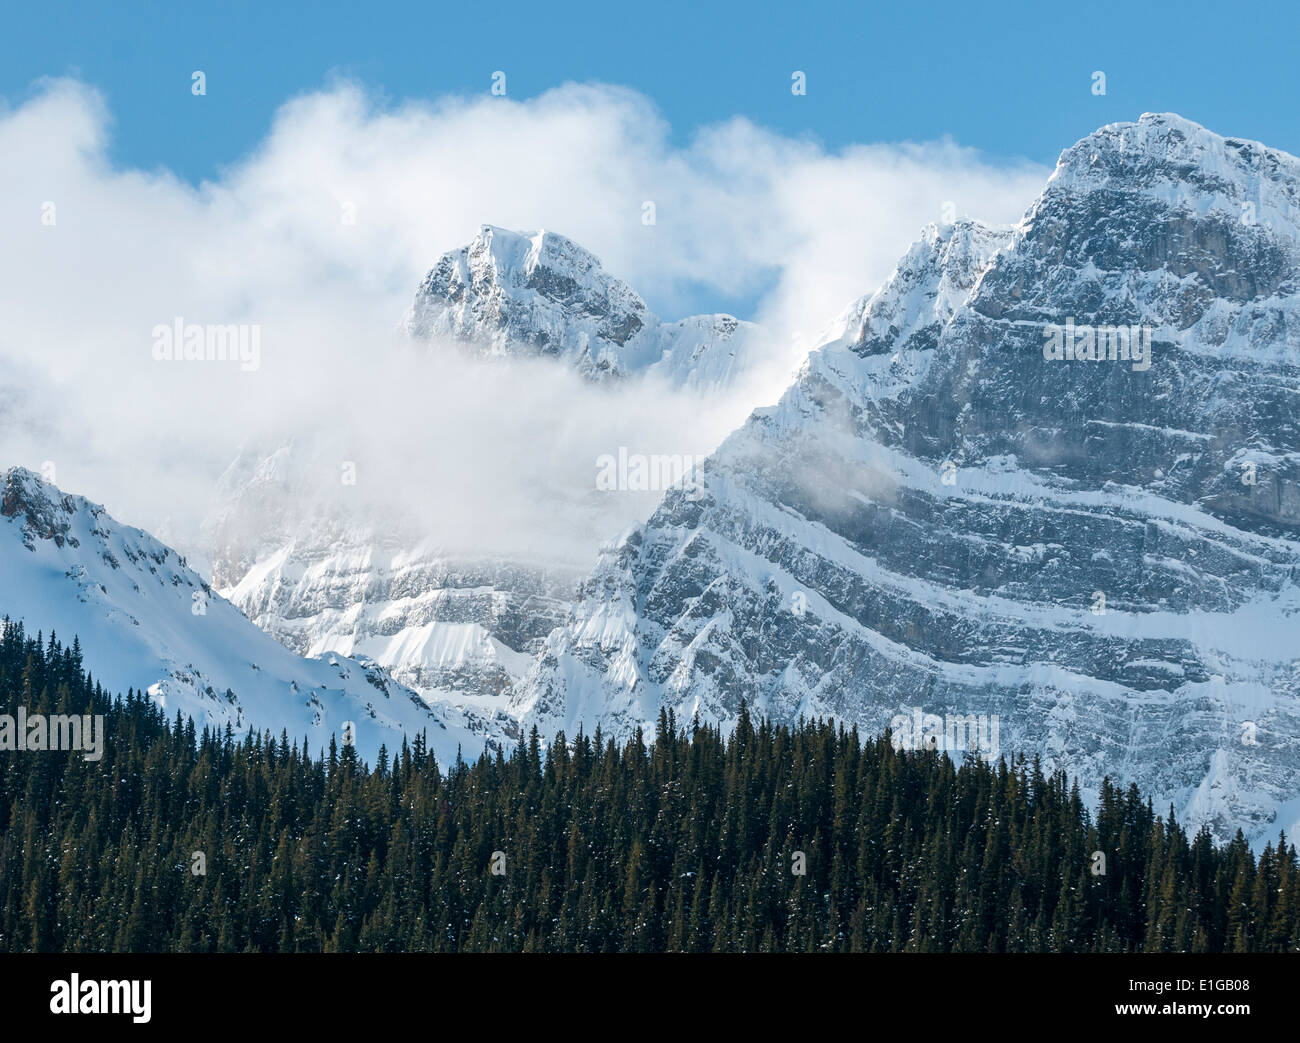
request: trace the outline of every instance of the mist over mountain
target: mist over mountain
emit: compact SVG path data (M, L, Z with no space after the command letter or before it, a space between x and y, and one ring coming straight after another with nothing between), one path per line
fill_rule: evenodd
M257 625L301 655L363 652L405 683L444 698L494 701L521 679L546 636L564 621L573 595L604 537L648 516L666 486L600 489L599 461L629 452L678 460L677 481L711 446L679 441L667 419L688 408L726 412L748 380L773 360L757 357L764 331L725 315L661 323L628 285L609 275L593 255L556 233L520 234L486 226L470 245L442 256L421 285L403 327L429 356L414 359L501 389L510 403L521 379L532 380L534 389L561 388L584 408L581 417L526 415L535 428L506 434L502 445L548 454L539 465L522 455L486 460L495 431L481 420L449 451L462 457L458 475L395 471L415 463L391 437L358 461L355 446L324 427L298 431L278 448L245 447L222 475L204 529L203 553L211 561L214 582ZM447 498L469 498L468 533L453 533L446 524ZM508 368L524 359L523 375Z

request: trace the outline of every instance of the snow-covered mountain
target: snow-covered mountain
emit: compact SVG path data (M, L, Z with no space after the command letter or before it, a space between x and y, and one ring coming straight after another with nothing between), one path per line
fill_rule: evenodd
M694 316L670 323L656 317L632 288L605 271L596 257L572 241L551 231L519 233L484 224L471 244L442 256L420 285L403 327L418 340L447 337L464 343L471 351L494 356L555 356L595 381L643 374L660 377L673 386L708 388L730 385L754 363L760 337L755 326L725 314Z
M742 699L780 721L820 713L879 733L899 714L996 715L1002 753L1038 754L1095 789L1104 775L1133 782L1192 822L1257 836L1300 821L1300 298L1300 160L1256 143L1221 137L1175 115L1145 115L1136 123L1107 126L1065 151L1043 193L1015 228L995 229L968 222L927 230L883 287L848 310L836 335L812 355L777 406L756 412L705 465L695 492L670 491L649 522L628 532L604 553L571 614L511 696L512 712L549 733L601 726L623 736L668 705L683 719L733 720ZM1119 340L1096 327L1150 335L1150 355L1122 358Z
M262 631L212 589L171 549L141 530L118 523L99 505L63 492L23 468L5 471L0 502L0 614L24 623L29 632L56 633L69 643L76 634L91 674L112 692L145 691L172 715L179 710L200 724L285 731L295 743L307 737L314 752L343 739L347 721L360 755L372 760L382 744L396 752L404 736L426 732L430 746L444 763L455 758L458 747L471 759L484 748L485 740L506 738L498 715L467 713L451 706L425 700L365 659L334 654L312 659L298 657Z

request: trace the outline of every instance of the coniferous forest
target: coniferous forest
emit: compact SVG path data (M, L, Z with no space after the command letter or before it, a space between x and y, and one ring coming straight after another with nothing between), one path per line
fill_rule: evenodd
M821 721L786 729L743 717L732 734L662 718L653 741L639 737L620 747L595 733L541 747L535 735L512 750L466 763L436 764L418 737L364 766L349 748L312 751L290 738L200 731L134 692L112 697L91 680L76 642L69 647L6 623L0 636L0 711L105 713L107 741L102 761L50 752L0 753L0 951L1294 951L1300 944L1300 882L1295 849L1283 835L1256 858L1240 835L1224 847L1158 813L1135 788L1103 787L1099 808L1089 809L1066 777L1043 774L1034 763L954 763L941 753L895 751L886 737L868 739Z

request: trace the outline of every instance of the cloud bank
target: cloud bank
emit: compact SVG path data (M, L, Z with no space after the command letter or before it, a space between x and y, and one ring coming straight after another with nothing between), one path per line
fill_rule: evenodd
M1049 173L1039 165L997 163L952 142L863 145L834 153L738 119L701 129L680 147L648 98L606 85L567 85L526 101L486 96L386 105L358 85L343 83L287 101L256 150L232 161L219 180L192 187L166 170L116 169L106 158L112 116L92 86L54 79L20 107L0 109L0 315L0 466L53 464L58 483L189 549L208 510L213 483L241 446L321 430L368 461L360 494L413 505L430 539L580 558L594 552L595 528L617 527L649 511L653 497L607 499L591 525L576 527L560 504L585 504L593 491L596 457L627 445L633 452L697 454L709 451L754 408L773 400L820 329L852 300L878 287L924 224L957 214L1005 224L1017 220ZM760 381L708 403L651 384L609 392L562 372L467 365L448 350L411 351L393 333L420 278L441 253L469 241L483 222L523 230L550 228L586 246L669 320L702 297L757 300L755 319L790 348ZM176 322L257 327L261 364L251 372L229 362L160 363L153 356L154 330ZM654 202L655 224L643 224L644 203Z

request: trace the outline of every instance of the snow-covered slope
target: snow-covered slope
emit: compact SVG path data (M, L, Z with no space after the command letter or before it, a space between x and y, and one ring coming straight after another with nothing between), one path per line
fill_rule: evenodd
M599 723L612 735L652 722L661 706L727 723L744 699L779 720L820 713L879 732L899 713L998 715L1002 752L1037 754L1096 788L1103 775L1137 782L1161 804L1222 834L1291 831L1300 790L1300 335L1300 160L1255 143L1223 138L1177 116L1151 115L1100 130L1066 151L1043 193L1014 230L965 223L928 229L885 286L847 311L833 339L813 354L778 406L756 413L703 467L701 496L670 492L648 523L627 533L602 556L571 615L511 697L513 711L548 733ZM1053 327L1069 323L1149 327L1153 362L1045 358Z
M547 231L518 233L484 224L472 244L442 256L420 286L403 326L415 339L452 338L485 355L553 355L595 381L644 374L661 377L671 385L702 388L728 386L750 367L758 350L757 328L728 315L692 316L673 323L662 322L627 284L608 274L595 256L562 235Z
M368 661L336 655L306 660L285 649L211 589L178 554L143 531L117 523L101 506L62 492L23 468L5 471L0 502L0 614L23 622L30 632L56 633L67 642L78 636L90 672L112 692L146 691L170 713L180 710L201 724L286 731L294 742L308 737L313 750L326 748L332 736L342 743L345 722L352 722L358 753L372 760L383 743L393 753L404 736L426 732L430 746L443 761L453 759L460 746L468 759L479 754L487 738L503 739L503 720L425 701Z

